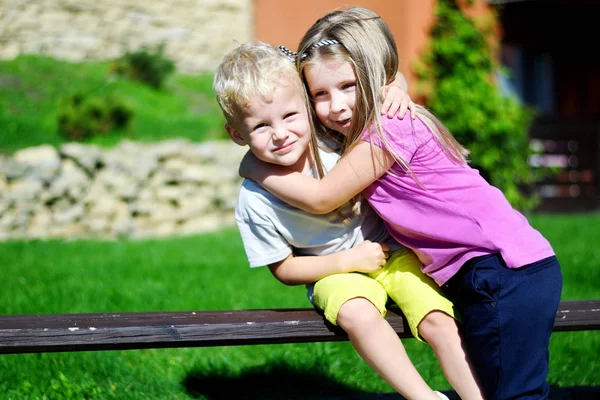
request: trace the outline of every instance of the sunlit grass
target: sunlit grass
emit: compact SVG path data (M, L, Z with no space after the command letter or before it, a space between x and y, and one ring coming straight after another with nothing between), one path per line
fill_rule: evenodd
M227 230L218 233L185 238L158 240L111 242L78 241L66 242L55 241L13 242L0 243L3 273L3 289L0 293L0 306L3 314L123 311L168 311L300 307L309 307L303 286L286 287L275 280L265 268L249 269L237 230ZM14 355L0 356L0 397L11 399L155 399L273 399L368 392L390 392L391 388L358 357L348 342L227 347ZM535 216L530 219L552 243L563 266L564 282L563 299L600 298L600 254L597 248L597 237L600 215L587 214L570 216ZM597 357L600 346L600 331L589 332L555 333L552 338L550 383L561 386L600 385L600 364ZM404 342L413 361L427 382L436 389L450 389L428 345L409 339Z
M90 62L72 63L41 56L23 55L11 61L0 61L0 125L2 129L0 136L0 153L13 151L20 148L44 144L57 145L69 141L58 132L56 114L60 100L78 92L97 95L111 92L122 98L134 108L134 115L130 127L126 132L114 131L101 136L91 138L87 142L110 146L125 138L138 141L152 141L181 137L194 141L225 138L223 127L224 120L216 102L212 89L212 74L185 75L177 74L170 76L162 90L156 90L140 83L111 76L108 62Z

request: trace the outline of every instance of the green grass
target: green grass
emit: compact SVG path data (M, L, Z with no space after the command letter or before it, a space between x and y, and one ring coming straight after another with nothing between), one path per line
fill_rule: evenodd
M189 75L173 74L167 81L164 89L156 90L137 82L119 78L109 75L109 62L92 62L72 63L41 56L23 55L11 61L0 61L0 125L2 129L0 136L0 152L10 152L20 148L44 144L58 145L67 141L58 131L56 119L57 108L61 99L77 92L100 94L114 92L134 107L135 115L127 132L110 132L106 135L90 139L91 143L110 146L125 138L138 141L153 141L182 136L196 142L208 139L226 138L223 128L224 120L212 93L212 74Z
M532 216L529 221L552 243L562 267L564 284L561 298L571 300L594 299L600 299L600 248L598 244L598 240L600 221L600 214L582 214L574 215ZM550 382L558 386L600 385L600 361L597 356L600 348L600 331L586 331L584 332L562 332L554 334L551 340Z
M304 287L286 287L275 280L265 268L253 269L248 268L239 234L234 230L226 230L218 233L185 238L128 242L58 241L9 242L1 243L3 289L0 293L0 306L3 314L30 313L64 313L118 311L161 311L296 307L308 307ZM272 399L367 392L391 392L390 388L358 357L348 342L227 347L14 355L0 355L0 399L193 399ZM600 214L599 215L535 216L530 219L553 244L563 267L564 281L564 299L600 298L600 250L597 245L597 227L600 223ZM600 385L600 364L597 355L600 344L600 332L557 333L552 337L550 382L557 386ZM405 345L418 369L430 385L437 389L450 389L429 347L414 340L404 340Z

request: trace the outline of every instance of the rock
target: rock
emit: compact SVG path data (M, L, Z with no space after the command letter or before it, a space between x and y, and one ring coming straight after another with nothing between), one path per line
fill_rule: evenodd
M237 174L237 161L246 150L227 142L192 144L186 140L176 139L162 143L147 144L125 141L111 149L73 143L63 145L57 150L50 146L39 146L17 152L14 157L0 155L0 240L15 238L144 238L199 233L234 225L233 212L241 179Z

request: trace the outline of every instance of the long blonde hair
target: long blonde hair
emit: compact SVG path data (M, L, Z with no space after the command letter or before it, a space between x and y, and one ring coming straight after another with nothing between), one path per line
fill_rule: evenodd
M342 154L349 151L359 142L365 130L371 128L371 134L375 134L394 158L405 170L410 171L408 161L403 159L393 149L388 138L385 134L379 118L382 100L382 88L393 81L398 70L398 56L396 44L389 26L374 11L361 7L352 7L343 11L334 11L321 18L306 32L299 45L297 61L298 70L306 84L304 69L321 62L330 60L347 62L352 65L356 76L356 99L349 131L344 138L334 134L320 123L312 106L310 110L316 131L320 135L331 136L341 142ZM431 130L450 158L457 163L465 163L469 152L457 142L450 132L431 112L421 105L416 105L416 114ZM322 46L314 46L324 40L336 40L337 44Z

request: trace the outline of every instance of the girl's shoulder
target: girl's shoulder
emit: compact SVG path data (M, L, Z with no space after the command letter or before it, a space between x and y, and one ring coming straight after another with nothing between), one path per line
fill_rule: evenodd
M369 142L376 146L386 150L405 160L411 160L416 151L425 143L431 140L433 134L421 119L417 116L414 120L408 115L401 119L395 117L391 119L384 115L379 119L381 130L378 130L374 125L363 133L362 140Z
M395 117L389 118L385 115L380 118L380 123L386 136L394 141L404 141L409 138L425 140L431 137L433 133L425 122L418 116L413 120L408 113L402 120Z

